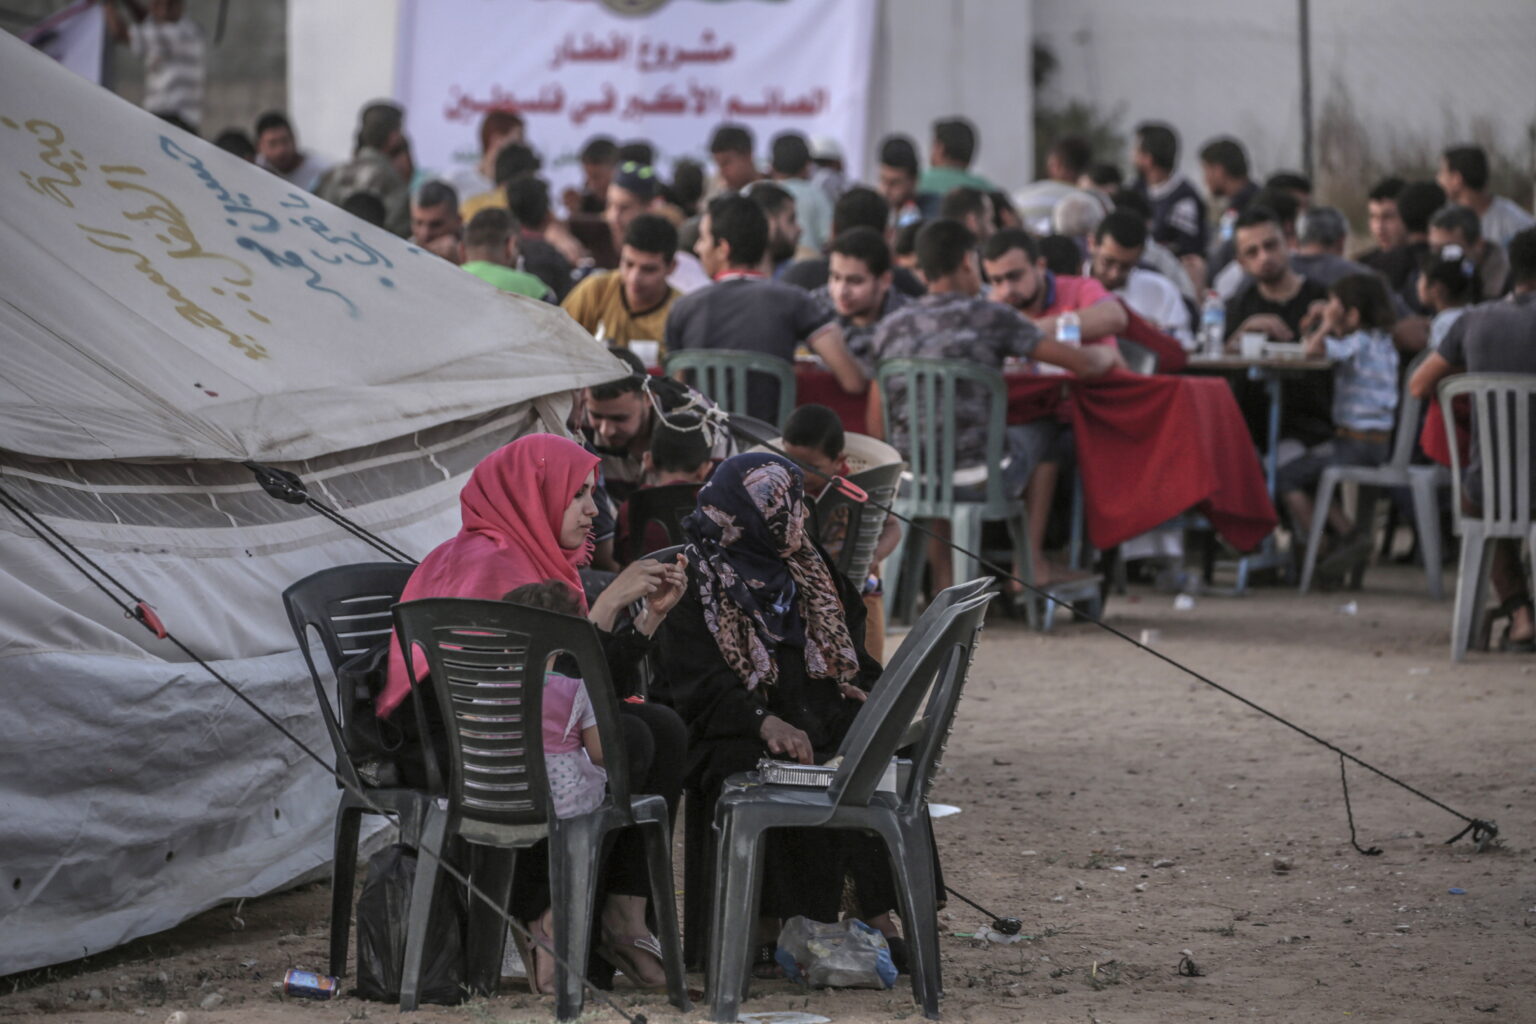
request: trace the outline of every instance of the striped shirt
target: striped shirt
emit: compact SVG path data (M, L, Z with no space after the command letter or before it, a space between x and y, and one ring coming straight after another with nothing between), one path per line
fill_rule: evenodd
M145 91L142 106L155 115L172 113L195 127L201 124L206 71L206 44L201 28L189 18L183 17L172 23L151 19L129 26L131 51L143 60L145 71Z
M1326 356L1335 361L1332 417L1335 427L1359 431L1389 431L1393 428L1399 396L1397 380L1399 360L1397 351L1389 335L1381 330L1360 330L1342 338L1326 338Z

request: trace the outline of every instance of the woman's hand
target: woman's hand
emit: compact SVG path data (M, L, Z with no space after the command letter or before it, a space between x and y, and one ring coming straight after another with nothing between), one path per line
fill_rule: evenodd
M685 555L679 554L675 562L669 563L661 563L664 573L660 583L645 600L646 609L659 623L681 598L687 587L687 560Z
M588 617L602 631L611 632L619 612L634 602L648 596L658 589L665 580L668 567L653 561L638 561L623 569L590 606Z
M807 734L777 716L769 715L764 718L760 727L760 736L771 753L785 756L801 764L814 764L814 753Z
M867 702L868 696L868 692L849 682L839 682L838 689L843 698L861 703Z

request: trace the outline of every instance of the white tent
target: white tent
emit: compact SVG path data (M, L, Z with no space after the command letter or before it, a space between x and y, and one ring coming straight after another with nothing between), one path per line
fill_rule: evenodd
M169 629L316 749L329 754L306 673L280 606L281 589L316 569L382 557L322 518L264 495L240 461L258 460L298 472L314 494L417 557L457 529L457 493L473 464L499 444L530 430L561 430L570 389L619 376L623 367L555 307L498 292L470 275L140 111L0 33L0 484L155 607ZM143 629L10 515L0 511L0 674L7 710L0 724L0 975L93 953L172 925L223 900L266 892L326 863L337 789L323 771L173 647Z

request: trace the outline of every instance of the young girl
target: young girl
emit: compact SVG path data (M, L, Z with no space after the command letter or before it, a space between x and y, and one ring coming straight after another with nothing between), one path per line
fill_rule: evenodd
M1387 458L1398 401L1398 354L1389 334L1396 320L1384 282L1374 274L1355 274L1342 277L1331 287L1320 325L1304 340L1304 353L1310 357L1326 356L1335 362L1332 414L1336 437L1279 468L1276 485L1299 536L1308 534L1313 514L1312 497L1324 469L1335 465L1378 465ZM1338 502L1332 503L1328 522L1345 541L1318 566L1320 571L1335 576L1370 554L1370 536L1357 536Z
M607 791L604 755L594 712L583 680L555 671L553 666L545 672L542 723L546 773L556 816L565 819L593 811L601 804ZM604 921L598 953L642 988L664 984L660 963L660 943L648 934L618 938ZM504 595L504 601L574 616L581 616L580 600L570 585L561 580L551 579L518 587ZM518 942L535 993L551 992L554 979L554 966L545 952L535 946L524 947ZM552 946L553 911L552 906L528 924L530 934ZM619 843L611 856L631 862L641 854L629 844ZM609 891L608 902L644 900ZM644 861L613 866L616 871L644 867Z
M600 805L605 795L606 779L602 749L594 711L582 680L549 670L545 676L543 699L543 736L546 772L556 817L569 818L590 812ZM578 598L567 583L554 579L517 587L502 598L510 603L576 616L581 614Z
M1476 267L1460 246L1448 245L1437 251L1431 251L1425 255L1417 285L1417 292L1420 303L1435 314L1431 323L1428 346L1436 351L1452 325L1476 298L1479 288Z

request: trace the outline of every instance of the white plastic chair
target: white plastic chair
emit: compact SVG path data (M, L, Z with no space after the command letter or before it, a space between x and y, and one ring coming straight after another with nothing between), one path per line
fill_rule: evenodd
M1484 593L1488 582L1491 559L1490 539L1523 539L1536 545L1536 524L1532 512L1532 405L1536 400L1536 375L1512 374L1464 374L1447 379L1438 391L1451 451L1455 530L1462 540L1451 640L1451 660L1461 661L1474 640L1479 648L1486 646ZM1462 469L1452 408L1453 398L1466 395L1471 405L1471 420L1482 472L1480 500L1481 518L1465 515L1462 509Z
M1363 487L1395 488L1407 487L1411 490L1416 529L1430 596L1435 600L1443 599L1440 524L1438 497L1440 489L1450 484L1450 473L1441 465L1410 465L1419 432L1420 401L1409 392L1406 382L1428 354L1428 349L1413 360L1404 379L1393 449L1387 462L1379 466L1333 466L1325 469L1319 481L1299 586L1301 594L1309 591L1315 568L1320 542L1335 491L1342 482L1353 482Z

